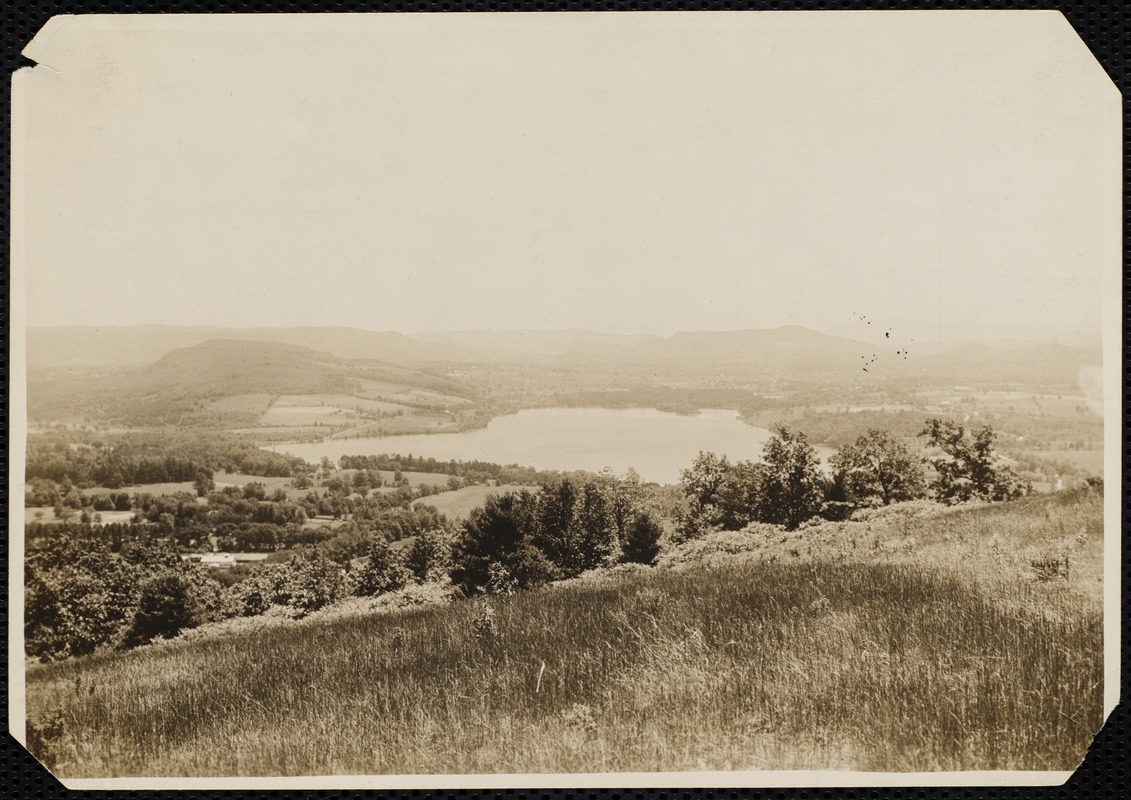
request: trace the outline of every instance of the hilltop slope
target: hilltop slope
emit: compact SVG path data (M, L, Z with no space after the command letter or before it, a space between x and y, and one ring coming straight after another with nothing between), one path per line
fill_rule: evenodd
M1102 722L1102 499L1099 493L1071 492L979 508L893 507L864 522L830 524L789 534L769 526L698 541L672 552L670 567L616 570L533 592L389 612L367 607L295 622L257 618L234 620L224 629L136 650L37 666L27 674L29 721L41 757L66 776L188 775L439 774L840 768L870 771L995 770L1072 770Z

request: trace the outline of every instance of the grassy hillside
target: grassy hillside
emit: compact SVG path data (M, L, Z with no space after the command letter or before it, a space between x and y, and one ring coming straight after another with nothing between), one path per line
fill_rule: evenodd
M34 667L28 673L29 721L39 753L66 776L612 771L713 769L844 768L867 770L1072 769L1102 721L1102 503L1098 492L1072 492L959 511L917 502L858 522L820 525L790 533L768 526L710 536L668 552L658 568L619 568L535 592L384 613L318 618L272 626L249 620L244 630L219 634Z

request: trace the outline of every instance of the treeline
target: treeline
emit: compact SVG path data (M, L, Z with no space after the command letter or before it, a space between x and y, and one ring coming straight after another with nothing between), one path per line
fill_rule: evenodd
M114 489L137 484L194 481L200 476L222 471L269 477L290 477L309 468L302 459L260 449L253 443L234 436L220 435L187 435L182 432L132 433L98 435L59 432L33 435L28 440L26 466L27 479L41 478L85 488L96 486Z
M412 506L412 501L431 493L429 487L400 487L396 491L360 495L347 483L332 479L324 491L312 490L292 501L283 488L269 494L260 482L208 492L202 499L189 491L158 495L139 493L131 497L122 493L106 495L135 512L124 536L121 524L100 525L96 506L85 505L91 497L80 495L82 507L57 507L59 523L30 522L24 529L29 542L52 535L61 527L64 533L86 539L99 538L115 553L128 542L166 540L183 552L196 552L212 548L245 552L271 552L320 542L335 535L305 524L316 516L348 521L368 536L392 543L447 524L445 517L430 506ZM101 494L93 499L101 505Z
M781 402L762 397L748 390L725 388L679 388L663 386L644 386L619 390L564 393L556 396L553 402L560 405L578 407L631 408L654 408L661 411L686 414L696 413L703 409L730 409L748 414L777 406Z
M84 493L66 479L59 483L47 478L30 478L25 485L25 507L56 507L57 512L56 516L60 516L63 508L77 510L89 508L95 511L129 511L132 507L131 493L124 491L96 492Z
M148 540L125 543L119 553L112 552L104 540L56 534L27 553L25 573L25 645L28 656L52 660L93 653L98 650L131 648L205 624L230 618L259 615L274 607L297 618L344 598L379 594L432 578L447 568L448 536L442 531L422 533L403 556L394 556L388 544L375 537L360 537L359 555L370 554L355 566L353 551L326 547L342 537L338 535L317 547L304 548L287 561L227 570L210 569L183 561L167 541Z
M1031 491L1031 485L999 460L994 448L995 434L988 426L969 431L953 420L929 419L916 432L926 438L927 458L912 452L902 439L883 429L869 429L829 458L830 475L821 469L818 455L805 434L782 425L765 445L761 462L742 461L734 464L712 453L701 453L680 479L687 500L678 517L677 534L684 541L714 530L738 530L752 523L768 523L794 530L812 518L845 519L857 509L931 497L940 503L951 504L973 500L1002 501L1016 498Z
M1024 458L1026 453L1053 450L1055 444L1067 449L1088 449L1091 442L1103 443L1102 419L1083 409L1074 417L1058 416L1041 416L980 404L973 398L966 398L955 403L950 418L976 420L981 427L990 427L996 431L999 448L1014 458ZM856 411L815 411L807 408L803 413L787 420L787 424L806 433L810 440L837 447L850 443L869 429L883 429L898 437L912 439L920 435L923 424L924 413L905 409L895 411L868 409ZM1062 471L1070 474L1080 471L1067 463Z
M1016 498L1031 488L998 460L993 448L994 434L988 427L969 432L953 421L932 419L920 430L932 455L926 465L900 439L883 430L871 429L830 458L831 475L823 470L817 453L804 433L781 426L765 445L761 462L730 462L726 457L703 451L681 475L683 500L676 514L674 541L685 541L719 530L740 530L756 522L792 530L815 518L846 519L855 509L929 497L948 504L977 499L996 501ZM659 551L662 528L653 512L643 506L638 482L601 479L567 480L545 486L540 492L517 491L491 497L464 522L453 558L451 580L466 592L504 592L527 588L621 561L651 562Z
M446 524L446 519L429 506L411 507L409 503L419 495L407 487L402 491L359 496L345 486L320 492L313 490L294 502L281 490L267 498L260 485L252 483L242 488L228 487L207 495L205 505L187 493L142 498L139 517L156 526L158 534L169 537L178 546L187 550L200 549L212 536L216 549L249 552L269 552L317 542L331 537L305 525L308 520L318 516L350 520L364 535L392 542L416 535L430 528Z
M908 440L913 439L920 435L924 422L924 413L910 410L879 410L841 411L835 412L806 409L801 415L788 420L787 425L803 432L812 441L839 448L849 444L868 431L875 429L883 430L895 437Z
M403 471L450 475L465 479L466 483L480 483L490 480L521 485L534 485L561 477L561 473L513 465L506 465L476 460L457 460L441 461L434 458L415 457L411 454L403 455L394 453L378 455L342 455L337 463L341 469L366 470Z

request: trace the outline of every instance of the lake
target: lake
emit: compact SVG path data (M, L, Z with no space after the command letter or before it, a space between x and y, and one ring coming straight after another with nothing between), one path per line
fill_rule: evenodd
M648 409L546 408L525 410L492 419L485 429L456 433L400 435L375 438L274 445L271 450L293 454L315 464L325 456L337 461L340 456L394 453L448 460L480 460L503 464L515 464L549 470L586 470L596 472L608 466L619 474L632 466L646 482L677 483L680 470L688 468L701 449L727 455L732 460L760 460L763 444L772 436L770 431L744 424L733 410L705 410L697 415L681 415Z

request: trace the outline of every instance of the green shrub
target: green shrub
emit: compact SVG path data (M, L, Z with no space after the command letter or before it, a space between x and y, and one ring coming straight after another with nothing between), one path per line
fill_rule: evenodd
M344 594L344 574L338 564L322 556L315 551L292 559L283 569L283 581L278 600L299 615L304 615L321 608L333 602Z
M382 594L403 588L411 578L411 574L406 568L400 556L384 541L375 540L370 543L368 556L364 564L351 579L351 589L353 594L360 596L372 596Z

